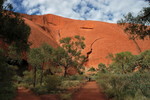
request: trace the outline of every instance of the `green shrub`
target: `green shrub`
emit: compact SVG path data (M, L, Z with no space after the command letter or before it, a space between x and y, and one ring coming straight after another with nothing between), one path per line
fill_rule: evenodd
M47 89L49 91L53 91L58 89L58 88L61 84L62 79L61 78L60 76L53 75L49 75L45 77L44 81L44 85Z
M88 71L89 71L93 72L97 70L93 67L91 67Z
M0 48L0 100L11 100L15 95L16 91L16 87L14 87L13 80L14 74L15 76L15 71L14 67L9 65L6 63L6 58L1 54L3 53Z
M23 72L23 74L22 81L17 85L22 86L26 88L32 88L33 82L33 72L31 71L27 71Z
M140 97L143 98L149 98L150 100L150 77L149 73L145 73L141 74L142 73L137 73L133 74L127 74L129 75L125 74L124 75L120 74L101 74L99 75L98 84L99 82L104 91L107 95L110 98L114 98L116 100L126 100L127 96L129 98L134 98L133 100L136 98L137 93L141 93L139 99ZM139 91L141 92L136 92ZM145 100L147 99L142 99Z
M19 85L24 87L27 88L33 88L33 77L34 77L33 73L34 75L33 71L26 71L22 73L24 74L23 75L22 80ZM37 86L40 82L40 70L37 70L36 74L37 76L36 80L36 84Z
M67 93L65 94L61 94L60 96L60 100L72 100L72 94L71 93Z
M79 85L81 82L77 80L71 80L73 81L69 80L65 80L67 81L62 81L60 88L63 89L67 89L73 87L79 86Z
M12 82L10 85L10 83L6 83L2 85L1 83L0 86L1 84L0 93L0 100L12 100L12 98L14 98L16 94L16 87L12 86Z
M44 86L42 86L38 84L37 86L36 84L36 87L30 89L35 93L40 95L44 94L47 94L48 92L47 88Z
M85 79L85 76L83 75L71 75L73 76L69 76L69 80L80 80L80 81Z

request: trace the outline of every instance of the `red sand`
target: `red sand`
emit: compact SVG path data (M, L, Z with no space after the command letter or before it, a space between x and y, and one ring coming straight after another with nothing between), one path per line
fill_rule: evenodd
M88 82L83 88L82 87L80 91L79 89L79 93L78 91L74 96L73 100L107 100L105 96L100 90L96 83L97 82Z
M18 89L18 92L16 98L13 100L41 100L39 96L38 98L38 96L34 94L30 91L27 89L21 88L23 89Z

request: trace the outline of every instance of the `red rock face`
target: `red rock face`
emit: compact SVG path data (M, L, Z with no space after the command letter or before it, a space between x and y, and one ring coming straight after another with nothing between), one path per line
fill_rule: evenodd
M88 67L92 67L90 66L96 67L100 63L110 64L110 60L105 57L110 53L114 53L113 54L125 51L129 51L133 53L134 54L138 54L140 51L138 47L139 46L142 52L143 51L149 49L150 49L150 40L136 40L137 44L133 40L129 40L128 37L123 30L123 29L116 24L107 23L103 22L95 21L87 21L75 20L61 17L49 14L47 15L22 15L24 18L26 22L31 28L31 34L29 40L32 44L31 48L32 47L37 47L41 45L41 44L45 42L55 47L59 46L59 40L64 37L72 36L77 35L84 36L86 40L85 41L86 47L84 51L82 53L86 55L92 48L92 52L89 55L89 59L87 63L85 65Z

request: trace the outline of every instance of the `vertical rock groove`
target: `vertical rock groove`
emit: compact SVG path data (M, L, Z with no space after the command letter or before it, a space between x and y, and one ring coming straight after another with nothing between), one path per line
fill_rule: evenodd
M96 39L92 42L90 47L90 51L87 52L86 61L87 62L89 58L89 56L92 52L93 48L92 50L92 47L96 41L100 40L102 38L98 38Z

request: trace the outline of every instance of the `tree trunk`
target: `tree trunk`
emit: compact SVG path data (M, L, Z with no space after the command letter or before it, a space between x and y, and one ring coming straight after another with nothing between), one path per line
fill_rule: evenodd
M68 76L67 75L67 67L64 67L65 71L64 73L64 77Z
M40 85L42 85L43 79L43 69L41 69L41 74Z
M136 46L138 50L138 53L141 53L142 51L140 47L136 41L134 37L133 39L132 39Z
M40 85L42 85L43 79L43 66L41 66L41 76L40 81ZM43 64L44 66L44 63Z
M36 83L36 72L37 70L35 66L34 69L34 76L33 83L33 87L35 87Z
M54 75L54 73L52 72L50 68L48 70L51 75Z

